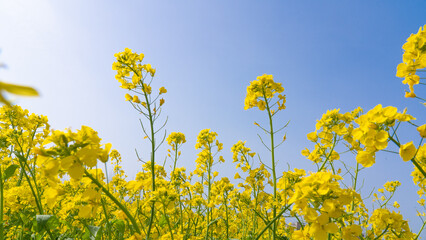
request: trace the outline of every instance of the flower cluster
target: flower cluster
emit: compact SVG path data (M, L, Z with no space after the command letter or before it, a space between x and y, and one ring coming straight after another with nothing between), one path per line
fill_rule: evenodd
M426 68L426 24L424 27L420 27L416 34L411 34L407 41L403 46L404 51L403 58L403 62L397 66L397 72L396 76L404 79L401 83L409 85L409 92L406 92L405 97L410 97L408 98L416 97L413 86L420 83L420 78L417 74L417 70Z
M251 153L251 149L245 146L246 141L242 142L241 140L232 146L231 151L233 154L233 162L238 162L237 166L235 167L239 168L242 164L242 170L245 172L251 168L249 161L249 158L253 158L254 157L256 153L252 152Z
M168 144L173 147L173 150L177 150L175 148L175 146L180 145L186 142L185 135L183 133L177 132L173 132L168 136L167 140Z
M329 110L316 122L316 131L307 134L307 138L312 142L316 143L315 148L311 151L307 149L302 150L302 155L306 156L310 160L316 163L328 163L332 164L333 161L341 158L335 147L339 141L345 140L349 149L352 150L359 150L359 143L353 139L352 134L353 126L353 122L359 115L362 110L360 107L351 112L341 113L339 109Z
M134 180L129 180L122 166L122 158L117 150L111 150L111 144L104 144L96 131L86 125L77 130L51 130L46 117L33 114L17 106L6 105L0 108L0 239L120 239L127 240L160 239L208 240L219 239L274 239L335 240L418 239L426 225L425 213L418 212L424 223L416 235L401 214L389 209L400 207L398 201L390 202L401 185L400 181L388 181L370 198L361 195L359 173L374 164L377 152L384 150L403 160L414 165L413 179L418 188L419 206L425 207L426 179L426 144L421 144L426 135L426 125L415 125L413 117L404 111L400 114L396 108L378 105L364 114L361 108L343 114L337 109L327 111L316 124L315 131L306 136L314 145L313 150L305 149L301 153L318 166L317 172L307 172L302 169L287 170L277 177L278 154L274 152L285 140L285 134L281 143L274 143L274 135L288 125L274 131L273 115L284 108L285 98L281 84L273 81L272 75L259 76L247 89L245 109L257 107L268 114L270 127L264 128L257 124L270 138L270 145L263 143L270 152L271 161L266 162L241 140L231 147L233 161L237 170L233 182L227 177L220 177L215 165L226 160L219 153L223 148L216 132L206 129L200 131L195 147L199 151L196 161L196 169L190 172L184 167L176 167L186 136L181 132L172 132L166 139L166 132L160 139L157 133L165 127L156 125L164 100L159 97L168 91L162 86L155 95L147 76L154 77L155 71L149 64L141 64L144 56L127 49L115 55L117 60L113 65L122 88L129 90L136 95L125 94L125 98L150 124L146 128L141 120L142 129L151 144L150 161L138 154L138 160L143 163ZM410 37L405 46L404 63L398 67L398 75L404 76L412 94L418 68L424 67L424 32L421 28L419 33ZM399 125L406 123L416 127L420 144L415 144L415 140L402 144L397 133ZM170 147L167 153L161 154L156 152L165 141ZM376 210L369 212L364 203L366 199L372 200ZM352 154L357 161L347 161L344 153ZM162 165L156 164L158 155L165 158ZM165 162L171 159L173 163L168 170Z
M372 230L367 231L367 235L372 239L378 239L374 237L382 237L382 239L395 239L395 236L398 236L397 240L398 239L404 240L415 239L415 235L411 232L407 221L403 219L401 213L391 212L387 209L376 209L371 216L370 221L372 225Z
M257 77L257 80L252 81L247 88L247 95L245 99L245 105L244 109L249 109L254 107L258 107L262 111L266 109L267 105L272 98L273 98L276 93L281 93L285 90L280 83L274 82L272 75L265 74ZM285 96L279 94L278 96L279 100L277 102L278 106L278 110L286 109L284 105L286 101Z
M155 73L155 69L152 68L150 64L142 64L144 57L144 53L138 54L130 49L126 48L124 52L117 53L114 55L118 61L113 63L112 69L117 71L115 78L122 84L121 87L127 89L135 89L136 87L146 75L147 72L153 77Z
M407 113L405 109L402 114L397 112L397 108L391 106L383 108L380 104L355 120L359 127L354 129L352 133L355 140L358 140L362 145L363 150L359 150L356 158L357 162L361 164L365 167L371 167L375 162L375 153L386 148L390 137L388 132L390 128L394 126L397 121L401 122L405 122L416 119Z
M345 227L344 220L352 213L345 210L355 201L361 201L360 195L351 189L341 189L337 180L343 179L338 175L334 175L329 172L318 172L302 178L300 182L296 183L294 187L295 191L293 195L289 200L289 203L293 203L293 210L297 213L303 215L305 220L308 224L304 230L299 230L294 233L294 236L302 237L299 239L303 239L310 236L320 240L325 240L329 234L338 236L339 228Z

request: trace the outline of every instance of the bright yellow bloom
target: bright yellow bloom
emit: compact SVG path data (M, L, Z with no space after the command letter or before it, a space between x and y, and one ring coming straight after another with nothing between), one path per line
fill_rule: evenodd
M196 149L198 149L202 147L203 146L207 148L210 145L216 140L217 133L212 131L211 133L210 129L203 129L205 130L201 130L197 138L197 143L195 146Z
M384 185L384 189L385 187L386 191L390 192L394 192L396 189L396 188L400 186L402 184L398 181L389 181L391 182L386 182Z
M176 145L178 145L182 144L186 142L185 135L183 133L177 132L173 132L168 136L167 140L168 144L173 147Z
M143 66L146 71L153 77L156 71L155 69L151 67L151 64L147 64Z
M135 97L134 95L132 101L135 103L140 103L141 102L136 94Z
M89 205L84 205L86 206L81 206L79 207L79 211L78 216L81 218L90 218L92 214L92 207Z
M143 89L144 93L149 94L151 94L152 91L151 86L145 83L143 85Z
M159 94L162 94L167 93L167 89L163 87L162 86L159 90Z
M408 161L412 159L415 155L417 150L412 141L410 142L400 146L400 148L399 153L401 157L404 161Z
M251 84L247 88L247 93L245 101L245 110L249 109L253 107L257 107L261 110L265 109L267 99L272 99L275 93L280 93L284 91L284 89L281 85L281 83L277 83L273 81L273 76L265 74L256 78L258 79L249 83ZM282 107L280 104L280 108L285 108L283 105L285 101L285 97L281 95L280 100L278 101L282 101Z
M414 93L414 85L420 84L420 78L417 74L417 70L426 68L426 31L426 24L424 28L420 27L418 33L411 35L403 46L404 51L403 58L403 62L397 66L397 70L396 77L406 78L401 82L404 84L408 84L410 92L406 92L405 97L410 98L417 97Z
M399 208L400 206L398 202L396 200L393 204L393 205L395 208Z
M344 228L343 229L343 236L342 236L344 240L356 240L360 239L359 237L362 233L362 228L358 225L353 224Z
M372 153L364 151L359 151L356 157L357 162L364 166L365 167L371 167L375 162L375 155Z
M309 141L316 142L318 138L317 134L316 132L312 132L308 134L307 133L307 137Z
M426 124L423 125L418 127L417 130L422 138L426 138Z
M18 85L2 82L0 82L0 102L4 103L5 104L10 105L10 102L4 98L4 97L1 92L3 90L10 93L23 96L38 96L38 93L34 88L26 86Z

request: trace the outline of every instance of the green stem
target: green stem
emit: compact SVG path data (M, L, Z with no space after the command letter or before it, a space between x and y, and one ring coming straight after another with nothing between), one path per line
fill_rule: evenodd
M30 179L27 174L25 168L25 167L22 162L21 157L22 159L22 156L18 156L19 160L20 168L21 166L21 171L23 172L26 179L28 183L32 193L35 199L36 204L39 211L39 214L43 215L43 211L42 206L40 203L41 202L39 198L38 200L38 196L34 190L34 189L31 183Z
M154 127L154 121L153 115L151 109L151 103L149 100L148 95L149 95L145 89L143 81L146 78L132 67L125 63L121 62L123 64L130 68L133 72L135 74L140 77L141 77L141 89L142 89L146 104L146 108L148 111L148 118L150 123L151 137L151 161L152 183L152 192L156 191L155 190L155 141L154 134L155 136ZM151 206L151 211L148 230L147 234L146 239L149 239L154 219L155 211L155 202L153 202ZM143 113L142 111L139 112Z
M421 228L417 234L416 238L413 240L417 240L418 239L426 224L426 221L424 221Z
M154 134L155 136L154 127L154 122L153 115L151 111L151 105L149 101L148 100L148 95L144 89L143 89L147 107L150 125L151 135L151 164L152 188L152 192L156 191L155 190L155 141ZM151 212L148 230L146 239L149 239L154 219L155 211L155 202L153 202L151 208ZM144 86L142 83L142 88L144 88Z
M375 238L373 239L376 240L380 239L380 237L384 235L387 231L390 225L387 225L387 226L383 232L378 236Z
M3 186L3 178L2 173L3 167L4 166L0 165L0 240L3 240L4 238L4 230L3 213L3 207L4 202L3 191L4 184Z
M106 207L105 200L104 198L101 198L102 207L105 215L106 228L107 232L107 239L110 240L111 238L111 227L109 221L109 215Z
M415 98L420 99L418 100L426 101L426 99L424 99L420 97L416 96Z
M273 217L276 218L277 214L277 210L275 204L275 202L277 198L277 182L276 171L275 166L276 168L275 159L275 151L274 138L273 123L271 111L267 97L265 92L263 89L263 95L266 105L266 109L268 112L270 131L271 151L272 168L273 182L273 198L274 202L273 207ZM274 220L273 229L273 240L275 240L275 238L277 226L276 222Z
M175 171L176 167L176 165L178 157L178 152L177 147L178 149L178 145L179 144L175 143L175 157L174 161L173 172Z
M282 211L278 213L276 217L271 220L265 227L257 236L255 239L256 240L260 239L260 238L263 234L272 224L276 222L276 221L283 213L289 209L291 205L289 205L285 207Z
M414 158L412 159L411 160L411 161L422 174L426 179L426 173L416 160Z
M226 203L227 196L224 195L226 195L224 191L223 195L224 199L224 203L226 212L225 211L226 215L226 239L228 240L229 238L229 227L228 218L229 220L228 210L227 201Z
M206 234L205 239L207 240L209 235L209 226L211 210L209 206L211 193L211 170L212 164L211 166L212 158L211 147L209 143L209 158L207 163L208 179L208 187L207 206L207 219L206 223L207 225L206 230Z
M319 169L318 172L322 170L325 166L326 162L328 161L331 156L332 152L333 152L336 145L336 135L334 135L333 141L333 145L328 155ZM324 153L325 155L325 150L323 151Z
M174 240L173 231L171 227L169 217L167 215L165 205L163 201L163 213L166 219L168 226L171 236L171 239Z
M357 182L359 170L359 163L357 162L355 173L354 181L353 186L353 190L356 191ZM352 200L351 206L351 210L353 211L355 207L355 205L353 201Z
M121 205L120 201L115 198L96 178L94 178L85 168L84 172L87 177L92 180L92 182L96 185L113 201L126 215L129 219L133 225L134 228L137 233L141 234L141 232L134 218L130 213L126 207L122 204Z

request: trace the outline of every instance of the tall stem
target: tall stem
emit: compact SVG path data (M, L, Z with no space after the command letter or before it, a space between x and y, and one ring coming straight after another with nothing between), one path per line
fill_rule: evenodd
M355 173L355 175L353 185L353 190L356 191L358 177L359 171L359 163L357 162ZM353 211L355 207L354 201L352 201L351 206L351 210Z
M41 199L38 198L38 194L35 192L30 180L29 176L27 174L25 169L25 165L23 164L22 159L19 159L19 163L21 168L22 173L23 172L26 179L29 185L31 191L35 199L36 204L39 211L39 214L43 215L43 209L41 203Z
M166 209L164 202L163 203L163 213L166 219L168 226L171 236L171 240L174 240L173 231L171 227L169 217L167 216Z
M257 236L255 239L256 240L260 239L260 238L263 234L272 224L276 222L279 217L286 211L290 208L291 205L287 205L281 212L277 214L277 216L268 223L264 228Z
M4 238L3 234L4 230L3 215L3 207L4 202L3 191L3 178L2 173L3 167L4 166L0 165L0 240L3 240Z
M275 219L277 216L275 202L277 198L277 184L276 171L275 166L276 168L275 160L275 156L274 149L275 151L274 136L273 123L271 109L270 109L268 100L266 96L265 92L263 92L263 96L266 104L266 109L268 112L269 122L270 128L269 135L270 133L271 149L270 147L271 153L272 166L273 184L273 197L274 201L273 210L273 218ZM276 231L277 225L276 221L274 221L273 226L273 240L275 240Z
M209 235L210 218L211 210L209 206L210 204L211 186L211 176L212 158L211 147L209 143L209 159L207 159L208 163L207 161L208 182L208 187L207 206L207 218L206 225L207 223L206 234L205 239L207 240Z
M224 203L226 212L226 239L228 240L229 238L229 224L228 220L229 222L228 208L226 198L227 200L227 193L226 195L224 191L223 195L224 199Z
M154 134L155 136L154 127L154 122L153 115L151 111L151 105L148 98L148 95L143 86L144 86L142 83L142 86L147 107L150 125L151 135L151 166L152 186L152 192L156 191L155 190L155 139ZM146 239L149 239L154 218L155 212L155 202L153 202L151 206L151 212L148 230Z
M104 186L85 169L84 171L85 175L107 195L120 209L124 212L131 222L133 226L133 227L137 233L141 234L141 232L138 226L136 221L125 206L107 190Z

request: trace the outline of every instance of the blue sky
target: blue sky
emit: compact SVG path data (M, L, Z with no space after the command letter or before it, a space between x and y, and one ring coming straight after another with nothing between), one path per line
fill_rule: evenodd
M129 176L133 177L140 166L134 152L135 147L147 160L149 156L148 142L144 141L138 120L139 116L124 99L125 92L114 78L115 73L111 68L114 53L122 51L126 47L145 54L145 61L157 69L154 87L166 86L164 112L169 118L166 130L184 132L188 141L182 148L183 153L178 165L193 169L197 151L193 148L200 129L210 128L219 134L218 139L225 144L223 154L227 162L220 167L221 176L234 176L234 170L230 151L231 145L242 139L267 162L268 156L256 134L261 132L252 124L266 122L266 114L257 110L243 111L245 90L251 80L265 73L274 75L274 80L283 83L287 97L287 109L279 114L275 120L276 127L291 121L286 131L288 141L276 152L280 159L279 172L287 169L287 162L292 167L314 170L314 166L300 154L301 149L314 147L306 140L306 134L314 130L316 120L329 109L340 108L344 113L359 106L368 110L379 104L405 108L418 118L417 123L421 124L426 121L425 109L417 101L403 98L405 87L395 75L396 65L401 62L402 46L408 36L426 23L426 3L421 1L195 1L12 1L0 0L0 62L6 63L8 68L0 71L0 80L34 86L42 93L40 98L16 98L15 102L35 113L47 115L53 128L62 129L69 127L78 130L82 124L96 129L105 142L111 142L123 155L123 165ZM415 215L416 189L410 176L413 167L395 155L382 154L372 168L363 171L366 192L391 180L399 179L403 184L396 199L401 203L401 210L416 231L420 223ZM157 157L163 161L166 152L164 147ZM408 136L404 141L417 140ZM355 161L349 155L348 161Z

